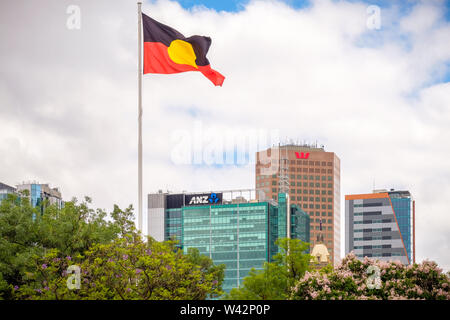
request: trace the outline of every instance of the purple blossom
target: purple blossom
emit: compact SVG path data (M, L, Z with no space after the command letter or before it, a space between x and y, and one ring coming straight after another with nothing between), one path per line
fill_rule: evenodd
M123 255L123 260L127 260L128 259L128 255L126 254Z
M151 255L152 254L152 250L150 249L146 249L145 251L147 255Z
M116 278L120 278L121 276L121 274L116 274L115 276Z
M45 288L44 286L44 290L49 290L49 287L46 286Z
M166 265L166 269L171 270L172 268L172 266L168 265Z
M212 283L213 285L217 285L218 281L217 280L213 280Z
M15 285L14 288L15 291L19 289L19 286Z
M45 264L42 264L42 269L46 269L47 268L47 264L43 263Z
M71 256L67 256L66 259L70 261L71 261L72 257L71 259Z
M142 270L138 268L137 270L136 268L136 274L140 274L142 271Z
M126 292L127 290L127 292L131 292L131 288L127 288Z
M35 289L36 292L41 293L42 293L42 290L40 289Z

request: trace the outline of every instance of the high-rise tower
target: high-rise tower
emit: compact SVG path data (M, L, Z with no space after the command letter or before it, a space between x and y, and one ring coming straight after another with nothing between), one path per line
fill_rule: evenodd
M270 199L277 200L278 192L286 190L289 194L290 203L297 205L309 214L311 223L310 234L311 249L317 241L317 235L320 231L320 221L322 221L323 242L330 253L330 259L333 264L340 262L340 160L334 152L328 152L322 147L315 145L307 145L287 144L256 152L255 178L257 197L263 197Z

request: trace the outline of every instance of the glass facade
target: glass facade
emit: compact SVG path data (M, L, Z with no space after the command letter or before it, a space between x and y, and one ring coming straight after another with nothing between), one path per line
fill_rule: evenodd
M241 285L243 278L247 276L251 269L261 270L265 261L269 263L274 255L278 253L278 247L274 244L278 238L287 237L287 207L291 209L291 237L299 239L305 242L309 242L310 234L309 216L296 205L289 205L288 194L279 193L279 203L272 201L213 204L186 205L183 195L167 195L166 200L156 205L164 206L164 220L160 226L164 226L164 240L180 240L179 246L184 252L193 247L198 249L200 253L209 256L216 265L224 264L226 266L223 290L228 291Z
M299 239L304 242L308 242L309 244L310 238L310 219L309 215L302 210L299 206L295 205L291 205L291 238L295 239ZM306 253L309 253L309 249L308 249Z
M41 185L35 184L31 184L31 191L30 195L31 201L32 206L35 207L40 205L42 201L41 194Z
M395 213L400 230L402 237L404 245L406 249L409 261L412 261L411 251L412 245L412 227L411 204L411 197L402 197L394 193L390 193L391 202Z
M165 211L164 224L165 222L164 231L164 241L172 240L176 240L180 241L179 245L181 248L182 234L182 208L174 208L172 209L166 209Z
M225 264L226 268L223 289L227 291L239 286L251 268L261 269L264 262L268 261L269 245L268 231L269 225L269 203L250 203L204 206L182 207L182 242L185 253L189 247L197 247L200 252L212 258L215 264Z

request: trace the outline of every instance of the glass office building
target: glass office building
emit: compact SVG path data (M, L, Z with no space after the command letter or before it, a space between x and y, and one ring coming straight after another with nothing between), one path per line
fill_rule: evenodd
M415 246L414 231L415 211L414 213L415 204L409 191L396 191L392 189L390 191L384 190L376 190L371 194L346 195L346 254L353 250L358 258L368 257L383 260L398 260L405 264L412 264L415 260Z
M17 191L16 190L15 188L0 182L0 202L4 199L6 199L8 195L9 194L13 194Z
M189 248L198 248L200 253L208 256L217 264L224 264L226 268L223 289L227 291L239 286L252 268L262 269L264 262L269 262L278 251L276 240L287 235L288 221L290 217L290 232L291 238L296 238L306 242L309 240L309 216L296 205L289 206L288 201L278 203L272 200L259 202L253 201L222 201L222 193L214 193L221 200L216 203L208 202L213 198L208 195L202 194L200 196L179 194L157 194L149 195L149 221L154 223L149 225L149 235L160 241L174 239L179 240L179 245L186 253ZM208 203L191 203L197 198L201 199L203 196ZM288 199L287 194L280 194L280 199ZM165 206L157 209L154 204ZM290 209L289 214L287 210L288 205Z

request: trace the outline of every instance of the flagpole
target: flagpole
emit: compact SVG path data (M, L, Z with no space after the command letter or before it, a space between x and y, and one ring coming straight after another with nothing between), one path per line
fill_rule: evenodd
M142 227L142 112L142 53L142 36L141 32L142 20L141 2L137 2L138 8L138 230L143 232Z

